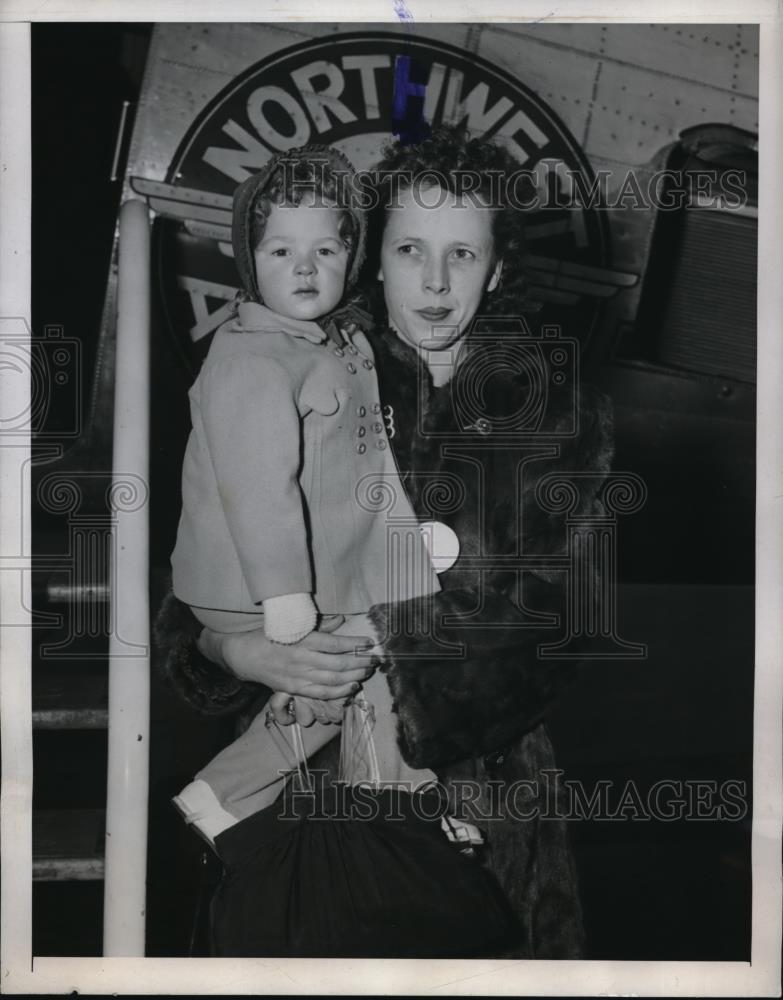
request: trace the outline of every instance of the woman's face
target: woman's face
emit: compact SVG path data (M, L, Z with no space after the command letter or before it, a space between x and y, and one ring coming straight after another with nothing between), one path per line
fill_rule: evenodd
M401 338L420 351L444 350L460 339L475 315L485 291L492 291L498 283L502 262L495 260L490 210L473 201L469 203L437 185L415 191L409 188L400 192L398 207L388 209L382 242L379 278L384 284L384 293L390 324Z

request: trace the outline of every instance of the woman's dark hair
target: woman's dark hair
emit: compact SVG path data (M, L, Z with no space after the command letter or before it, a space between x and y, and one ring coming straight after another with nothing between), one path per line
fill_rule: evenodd
M384 146L381 160L374 169L378 195L378 207L374 212L370 227L373 241L368 256L373 275L377 274L385 215L395 190L437 184L466 200L478 198L492 208L492 231L495 259L504 259L500 286L481 303L480 312L487 314L518 314L524 307L526 286L523 259L525 251L524 214L519 206L534 203L535 189L529 176L522 174L518 162L498 143L490 139L471 136L466 127L444 124L432 128L430 136L415 144L406 144L398 139ZM514 205L509 202L507 179L514 175Z
M347 188L344 179L321 163L303 160L297 160L276 166L262 192L253 204L251 220L251 239L253 249L257 249L263 238L269 214L274 206L288 205L297 206L306 194L313 194L317 200L341 208L338 233L348 249L351 261L358 242L360 223L355 211L346 195Z

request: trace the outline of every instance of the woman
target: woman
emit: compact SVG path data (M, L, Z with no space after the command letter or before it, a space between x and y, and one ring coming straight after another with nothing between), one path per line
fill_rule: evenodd
M399 745L409 765L434 769L463 819L477 823L488 835L482 862L495 874L520 919L521 936L506 958L578 958L582 951L581 911L564 820L555 817L547 773L556 763L542 720L548 707L573 674L574 662L539 656L539 645L556 643L566 622L568 531L562 510L545 509L543 476L579 473L578 503L570 516L600 513L599 491L612 459L609 403L595 391L573 385L563 350L560 376L520 325L522 219L510 206L488 207L500 173L511 174L517 166L502 148L452 127L441 127L415 147L392 144L378 168L380 176L397 177L395 198L383 207L378 272L387 321L371 336L392 447L419 520L443 523L459 540L459 557L441 576L442 592L426 598L378 606L340 626L338 634L310 636L303 649L271 646L260 631L222 639L190 622L183 608L170 601L160 617L159 633L170 654L166 669L191 701L207 712L241 706L260 691L254 682L327 701L343 697L370 667L368 657L350 653L363 635L377 640L399 720ZM533 568L519 569L519 555L540 557Z

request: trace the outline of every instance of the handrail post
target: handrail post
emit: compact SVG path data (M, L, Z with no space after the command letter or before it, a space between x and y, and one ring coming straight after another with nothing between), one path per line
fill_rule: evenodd
M129 199L120 210L117 332L111 502L113 519L112 614L109 650L109 710L103 949L104 956L144 956L145 947L146 876L149 766L150 679L149 538L148 480L149 476L150 349L149 216L146 203Z

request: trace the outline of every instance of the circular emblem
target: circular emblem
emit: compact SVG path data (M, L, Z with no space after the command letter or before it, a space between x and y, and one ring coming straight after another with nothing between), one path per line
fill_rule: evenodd
M458 536L450 527L442 522L434 521L428 521L420 524L421 535L429 554L436 573L441 574L453 566L459 556L460 546Z
M164 184L132 177L133 189L146 195L159 216L156 231L158 272L166 321L194 372L215 330L228 316L238 284L230 246L231 198L235 187L276 153L312 142L335 146L347 155L358 170L369 170L380 158L384 143L396 134L415 142L417 130L444 122L465 122L474 134L491 136L504 143L524 171L533 173L538 189L555 193L545 207L530 212L527 226L531 296L541 304L542 321L558 322L581 338L588 336L601 298L607 297L599 276L608 259L608 237L604 214L592 204L576 205L561 196L572 193L576 177L589 190L593 173L578 143L550 107L524 83L524 61L520 60L519 79L469 52L439 41L385 32L361 32L333 35L288 48L257 63L236 78L200 112L175 153Z

